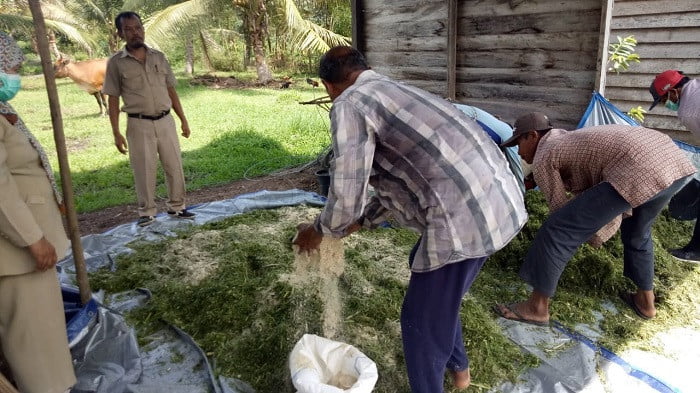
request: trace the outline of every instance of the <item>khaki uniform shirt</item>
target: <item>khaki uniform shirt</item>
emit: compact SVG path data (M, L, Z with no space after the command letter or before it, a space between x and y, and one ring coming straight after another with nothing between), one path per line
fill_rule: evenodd
M652 129L622 125L605 125L584 128L579 130L569 131L554 128L542 137L533 161L533 174L535 180L547 199L550 211L555 211L564 205L574 196L602 182L609 182L621 196L634 208L644 203L679 179L695 173L695 168L680 148L666 135ZM602 228L589 243L598 246L613 236L619 227L622 217L619 218Z
M36 263L26 247L44 237L54 246L59 259L63 257L69 245L58 206L54 198L53 190L39 159L39 155L26 136L0 115L0 276L24 274L35 271Z
M121 96L123 103L121 110L127 113L154 116L170 109L172 104L167 91L167 87L175 87L176 80L164 53L148 47L145 62L139 61L124 48L110 57L107 66L102 93L112 96Z

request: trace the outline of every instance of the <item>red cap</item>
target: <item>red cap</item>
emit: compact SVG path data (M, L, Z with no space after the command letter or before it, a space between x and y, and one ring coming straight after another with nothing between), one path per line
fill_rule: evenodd
M667 70L657 75L651 85L649 90L653 97L654 101L649 110L656 106L662 98L682 80L685 76L682 71L672 70Z

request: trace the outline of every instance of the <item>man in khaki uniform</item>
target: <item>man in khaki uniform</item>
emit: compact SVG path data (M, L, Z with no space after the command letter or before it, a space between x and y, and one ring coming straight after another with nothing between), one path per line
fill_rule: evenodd
M129 156L135 182L139 215L138 226L145 226L154 222L157 209L155 202L157 159L159 157L165 173L168 196L168 214L174 217L192 219L194 214L186 210L185 199L185 184L179 143L174 120L170 113L171 107L181 120L182 136L188 138L191 133L175 88L176 81L169 64L163 53L144 45L144 31L139 15L133 12L127 11L119 14L114 20L119 36L127 42L124 49L114 54L108 61L103 90L108 95L109 116L116 147L123 154L127 154L127 139ZM124 106L120 109L128 114L126 141L119 129L119 99L121 95Z
M9 103L0 100L0 346L20 391L24 393L63 393L73 385L76 381L68 346L63 306L55 266L57 260L66 254L68 243L59 209L61 195L56 191L52 172L44 151ZM8 73L17 81L17 73L24 59L21 50L8 35L0 32L0 80L8 80ZM10 100L17 92L20 84L0 84L4 100Z

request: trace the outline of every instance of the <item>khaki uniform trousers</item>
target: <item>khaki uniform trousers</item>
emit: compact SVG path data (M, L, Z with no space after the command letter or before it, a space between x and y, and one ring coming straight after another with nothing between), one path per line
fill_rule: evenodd
M60 289L55 269L50 269L44 272L34 272L20 275L0 276L0 341L4 356L10 367L20 392L25 393L62 393L75 384L76 380L68 345L64 312Z
M133 118L128 118L126 132L130 163L133 173L138 204L138 212L140 216L156 216L157 208L155 201L158 159L159 159L163 168L168 192L168 200L166 204L169 210L178 211L185 208L185 184L177 129L172 115L169 114L158 120L152 120Z

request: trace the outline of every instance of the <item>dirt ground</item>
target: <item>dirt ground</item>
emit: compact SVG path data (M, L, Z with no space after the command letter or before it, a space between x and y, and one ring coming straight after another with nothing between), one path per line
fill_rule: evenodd
M239 180L231 183L188 192L186 197L188 206L196 205L207 202L227 199L244 194L263 190L274 191L297 189L308 191L319 192L316 176L314 174L318 167L313 166L298 172L293 172L282 175L273 175L250 179ZM136 220L138 215L136 202L126 205L116 206L93 212L78 214L78 224L81 235L101 233L116 226ZM166 211L165 199L157 201L160 213Z

